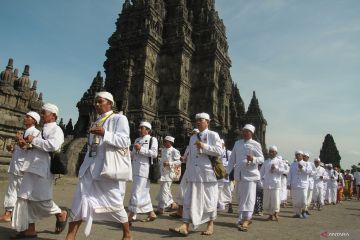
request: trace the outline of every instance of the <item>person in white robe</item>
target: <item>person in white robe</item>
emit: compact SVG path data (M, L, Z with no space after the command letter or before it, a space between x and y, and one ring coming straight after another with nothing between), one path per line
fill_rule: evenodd
M339 175L337 171L333 169L333 165L331 164L327 164L327 173L328 177L327 184L327 188L326 199L328 204L332 204L334 205L336 204L337 196L337 191L338 185L337 181L339 177Z
M315 207L320 211L323 208L324 204L324 181L326 181L328 176L325 169L321 166L320 165L321 162L319 158L316 158L314 161L315 168L314 183L314 187L312 199L313 202Z
M283 207L287 207L287 202L289 190L287 188L287 178L289 171L290 167L289 166L289 161L284 159L283 160L284 172L281 177L281 185L280 194L281 206Z
M156 138L151 136L150 135L152 127L149 122L144 121L139 124L139 138L135 139L134 146L132 152L132 164L133 182L131 194L128 207L129 213L129 221L136 220L138 214L143 214L145 213L149 216L141 221L145 222L154 221L157 217L154 211L150 195L150 183L149 176L150 166L153 162L153 159L157 157L158 153L158 142Z
M57 118L59 111L57 106L53 104L48 103L42 106L41 117L44 124L42 132L36 136L28 135L24 140L33 147L27 149L24 161L21 170L23 173L23 179L18 194L18 198L14 209L12 223L12 228L19 232L14 238L29 237L37 237L35 223L45 217L56 215L56 220L55 233L58 234L62 232L66 225L68 214L66 210L61 210L53 200L53 181L54 177L50 170L50 152L58 151L64 141L64 136L62 130L56 123Z
M303 160L303 152L299 150L295 152L296 161L291 164L289 173L288 178L288 186L290 190L291 188L291 193L293 208L295 215L292 217L299 218L308 218L305 211L307 199L307 191L309 183L308 178L311 172L310 167Z
M196 125L200 132L196 135L192 135L189 142L189 156L187 160L187 168L183 179L186 183L183 206L183 222L179 227L173 228L169 228L169 231L177 233L184 236L188 235L191 222L196 230L202 223L207 223L207 229L200 234L207 235L212 235L214 231L214 221L217 215L217 211L218 189L216 176L213 170L210 158L213 157L220 157L222 153L222 147L219 135L215 132L208 129L210 121L210 116L206 113L199 113L195 115Z
M5 212L0 218L0 222L11 222L12 213L16 203L17 197L17 193L19 189L22 180L23 174L20 170L23 164L25 157L26 153L26 149L29 147L26 143L24 139L29 135L36 136L41 132L35 128L35 124L39 124L40 120L40 116L38 113L31 111L26 114L23 121L25 128L24 133L18 132L16 135L16 144L11 144L7 146L7 150L12 153L12 156L8 170L9 178L9 182L7 190L5 193L4 204Z
M227 204L228 206L228 212L230 213L233 211L232 206L232 192L234 188L233 182L229 180L229 178L218 179L219 198L218 196L218 210L225 210ZM231 151L226 148L225 143L223 139L221 139L222 147L223 147L222 160L223 165L226 169L228 165L231 155Z
M232 151L227 171L230 172L234 169L234 178L236 182L236 193L239 206L239 214L237 224L239 231L247 231L253 215L256 195L256 185L260 178L260 173L257 166L265 161L260 143L252 139L253 135L255 132L255 127L250 124L246 124L242 130L242 135L243 139L237 140Z
M71 209L71 218L67 235L65 240L74 240L81 224L84 220L85 224L84 233L87 238L90 234L93 221L107 221L116 222L122 225L123 233L123 239L131 239L131 234L129 228L128 217L124 207L124 199L126 188L126 182L132 179L130 152L129 148L131 143L128 119L121 113L117 114L111 111L114 103L113 96L108 92L98 92L95 96L95 109L98 115L97 120L90 126L88 138L88 149L79 171L79 181L77 185Z
M309 176L309 183L307 195L307 202L305 210L306 215L310 215L309 209L312 208L313 208L312 201L312 197L314 186L314 176L316 172L314 163L310 161L309 162L310 154L308 153L304 153L303 159L308 165L308 166L311 170L311 172Z
M268 220L279 221L280 203L280 195L281 181L281 177L284 173L286 171L282 159L279 157L277 155L278 150L276 146L270 146L269 149L269 159L265 160L263 164L260 169L261 180L263 184L264 197L263 204L263 208L265 212L269 215Z
M179 186L178 191L176 195L176 202L178 206L178 208L176 212L169 214L169 216L176 218L182 218L183 208L183 203L185 190L187 185L186 180L188 178L184 178L184 177L186 174L186 168L185 166L185 170L182 175L183 176L181 179ZM190 150L189 146L187 146L183 155L180 159L182 163L186 163L189 156ZM195 135L199 133L199 130L196 128L195 127L192 131L190 136Z
M161 155L160 164L159 164L161 176L159 182L160 180L160 189L156 199L158 200L157 214L163 214L165 208L170 208L170 210L177 210L177 205L174 201L172 196L171 189L172 182L174 178L180 178L181 172L181 163L180 158L181 156L179 151L173 147L174 142L175 138L170 136L166 136L163 142L164 148L162 148Z

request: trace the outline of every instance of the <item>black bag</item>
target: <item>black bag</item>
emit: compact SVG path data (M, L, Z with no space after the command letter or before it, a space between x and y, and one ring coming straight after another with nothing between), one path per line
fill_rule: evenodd
M54 152L49 152L50 158L51 159L50 164L50 172L53 174L60 174L65 175L68 173L67 166L67 162L68 162L66 157L62 150L62 147L60 147L60 149L58 151ZM46 140L43 135L43 131L42 133L42 137L45 141Z
M152 160L151 162L151 157L149 157L149 165L150 163L149 170L149 175L148 177L151 182L155 183L160 179L161 175L159 163L157 159L157 158ZM153 137L151 137L150 140L149 145L149 149L151 149L152 145L152 141Z

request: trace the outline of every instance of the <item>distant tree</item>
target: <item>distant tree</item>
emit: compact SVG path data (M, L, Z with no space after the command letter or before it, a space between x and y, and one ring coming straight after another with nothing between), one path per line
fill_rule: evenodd
M59 127L63 130L64 133L65 130L65 124L63 122L63 118L61 118L59 123Z
M326 164L330 163L334 166L340 167L340 163L341 157L337 148L334 140L331 134L327 134L325 137L322 147L320 151L320 160Z
M72 124L72 120L71 118L65 128L65 136L69 135L73 135L74 129Z

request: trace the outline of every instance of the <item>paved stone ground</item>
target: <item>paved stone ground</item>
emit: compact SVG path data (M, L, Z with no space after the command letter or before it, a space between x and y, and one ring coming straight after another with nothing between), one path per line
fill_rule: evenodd
M340 239L358 239L360 232L359 228L360 224L360 201L354 200L352 201L347 201L335 206L326 206L323 211L312 211L312 215L307 219L294 219L290 217L293 215L291 208L281 209L281 218L279 222L270 222L265 220L266 216L260 217L254 217L253 223L248 232L239 232L236 227L237 213L229 214L225 212L218 212L218 218L215 224L215 233L211 236L201 236L200 232L205 226L195 231L191 231L187 239L271 239L283 240L292 239L321 239L320 233L325 231L332 232L336 231L338 232L357 231L357 238L337 238ZM168 228L178 226L181 222L168 217L166 214L153 222L147 223L135 222L131 230L133 234L133 239L151 240L158 239L182 239L168 232ZM67 177L58 180L54 190L54 200L60 206L70 207L73 195L77 182L76 178ZM91 235L88 239L97 240L110 240L121 239L122 232L118 224L110 223L94 223L92 230ZM67 228L62 234L58 235L53 234L55 222L55 217L50 217L40 221L37 225L38 239L64 239L66 234ZM14 232L11 228L9 223L0 223L0 240L8 239ZM4 192L7 186L7 181L3 173L0 182L0 204L4 198ZM152 184L151 187L152 198L154 199L159 189L159 184ZM83 224L76 239L85 239ZM178 184L173 184L173 194L177 192ZM131 186L130 182L127 187L127 193L130 192ZM127 195L125 201L125 205L127 205L129 196ZM145 218L145 216L139 216L139 218ZM237 211L237 206L235 205L235 211ZM154 200L152 204L157 204Z

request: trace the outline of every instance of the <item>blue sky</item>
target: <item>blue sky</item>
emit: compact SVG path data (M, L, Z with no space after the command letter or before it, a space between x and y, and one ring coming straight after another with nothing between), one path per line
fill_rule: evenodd
M230 55L232 62L231 74L234 81L238 83L244 102L248 106L254 89L265 117L268 121L267 136L267 145L278 145L280 154L289 159L293 159L293 152L298 149L309 151L312 159L318 155L325 135L329 133L333 135L342 159L343 167L360 162L360 66L360 1L353 0L216 0L216 7L226 26ZM0 27L2 31L0 39L0 65L2 70L6 65L8 58L13 57L15 66L22 72L25 64L30 64L30 78L38 81L38 90L44 93L44 100L59 105L62 117L67 121L70 117L76 123L77 115L76 103L89 86L97 71L104 71L102 66L105 59L105 52L108 47L107 40L115 29L115 22L122 7L123 0L69 0L61 1L35 0L29 1L14 0L3 2L0 18Z

